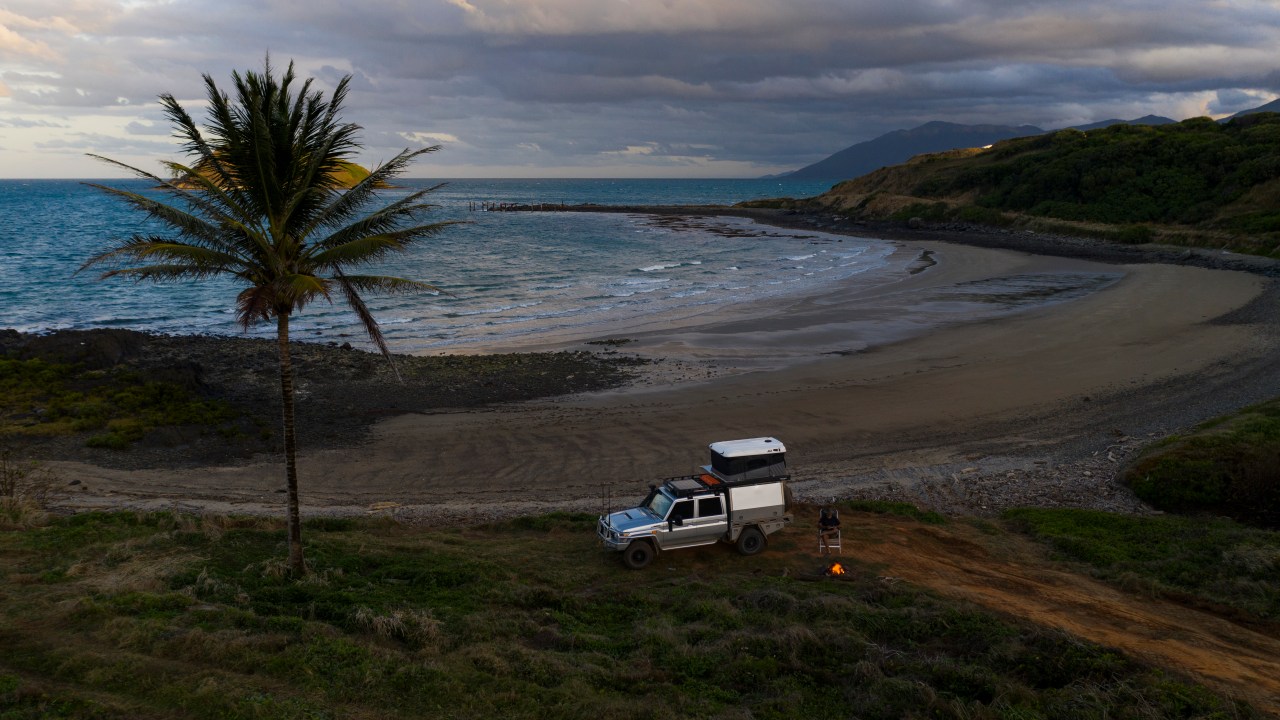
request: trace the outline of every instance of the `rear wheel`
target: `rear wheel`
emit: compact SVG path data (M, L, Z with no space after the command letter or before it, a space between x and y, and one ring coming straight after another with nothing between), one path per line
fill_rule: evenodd
M738 539L736 545L737 550L740 554L750 556L758 553L764 548L765 542L764 534L757 527L750 527L743 530Z
M623 561L631 569L641 569L647 566L652 560L655 554L653 546L647 541L642 540L638 540L630 543L623 552Z

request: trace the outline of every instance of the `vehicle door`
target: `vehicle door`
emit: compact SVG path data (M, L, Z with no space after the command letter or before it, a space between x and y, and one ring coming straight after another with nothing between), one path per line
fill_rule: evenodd
M727 523L723 501L720 496L681 499L674 504L667 516L667 525L659 531L661 547L665 548L682 547L714 543L725 534Z
M700 538L702 542L711 543L725 537L728 529L728 518L723 496L719 495L708 496L696 499L697 515L692 524L694 529L691 534Z

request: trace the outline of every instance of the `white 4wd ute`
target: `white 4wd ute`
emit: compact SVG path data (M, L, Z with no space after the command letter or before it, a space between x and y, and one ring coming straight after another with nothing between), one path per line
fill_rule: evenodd
M599 519L597 533L605 547L622 553L624 563L635 570L645 567L659 551L710 544L723 540L734 544L743 555L754 555L763 549L768 535L785 527L793 519L787 511L790 497L784 445L772 436L711 443L711 465L703 466L700 474L665 479L658 485L651 485L649 495L636 507L603 515Z

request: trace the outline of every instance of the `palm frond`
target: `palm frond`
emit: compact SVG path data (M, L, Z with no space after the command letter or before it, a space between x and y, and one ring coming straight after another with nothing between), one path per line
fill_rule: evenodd
M163 203L142 194L93 183L84 183L89 187L115 197L156 219L160 220L181 235L212 244L218 244L224 236L218 226L201 217L169 204Z
M214 220L228 214L226 209L213 204L196 194L187 191L169 180L161 178L152 173L103 156L89 153L88 157L110 164L156 184L159 188L179 197L185 202L206 213ZM94 188L120 194L126 192L93 183L84 183Z
M218 188L206 182L207 197L180 187L151 173L106 157L90 154L89 156L131 172L160 186L203 215L196 214L140 194L94 183L84 183L89 187L119 198L163 222L187 237L197 238L210 245L230 252L239 247L223 230L232 227L250 239L261 234L261 230L253 225L252 216L248 215ZM169 167L189 169L175 163L169 163Z
M241 226L244 230L261 233L261 229L257 218L241 204L241 199L225 187L225 182L216 177L216 170L208 170L209 163L188 166L177 162L169 161L163 163L177 180L172 182L166 181L161 188L175 194L217 222Z
M236 199L236 205L246 210L246 216L261 217L252 203L252 196L244 192L240 179L224 157L231 138L235 138L236 130L235 112L228 95L218 89L212 77L206 74L204 78L209 107L208 113L210 133L215 142L205 141L198 128L177 102L173 102L174 110L168 114L172 117L180 114L186 128L186 134L190 139L188 151L199 155L203 163L209 167L219 188Z
M385 206L347 225L336 230L328 237L317 242L317 246L323 248L338 246L366 234L378 234L396 231L408 223L416 221L419 217L438 206L418 202L423 196L441 186L437 186L418 191ZM434 234L448 225L457 224L465 221L445 221L426 225L420 227L434 228L418 234L424 237Z
M379 326L376 320L359 294L357 285L347 276L337 272L335 278L348 304L356 314L365 328L370 339L388 361L398 382L403 382Z
M236 303L236 316L239 324L246 329L256 322L269 320L274 314L275 305L274 296L269 287L261 285L254 285L237 294Z
M222 221L221 225L172 205L160 202L140 194L92 183L85 183L90 187L120 199L164 223L177 233L179 238L189 239L193 244L197 244L245 259L253 256L257 244L254 239L262 234L257 229L244 226L235 218L220 215L213 220Z
M165 94L160 97L166 114L178 128L177 136L185 139L184 150L189 154L196 155L199 159L196 165L205 168L212 178L205 178L202 172L199 178L208 180L206 190L230 207L236 209L235 214L242 218L254 218L254 213L246 211L246 198L239 192L239 185L230 168L225 165L214 146L206 139L192 118L171 94ZM223 123L230 119L227 108L228 98L218 90L211 76L203 75L209 100L214 138L225 137Z
M390 237L397 246L395 250L404 250L418 242L437 235L449 226L466 223L463 221L455 221L451 220L425 225L403 228L378 234L372 237ZM319 265L330 266L334 263L329 258L329 252L339 253L338 257L361 238L366 236L355 227L341 236L328 238L316 246L325 249L313 256L312 261ZM352 257L345 262L354 263L363 262L360 258ZM382 256L385 252L379 252L367 260L375 260ZM355 240L346 240L348 236ZM340 244L334 244L343 240Z
M338 228L328 237L318 243L323 248L348 242L351 238L366 234L376 234L392 231L408 223L414 222L418 216L427 212L432 206L416 202L420 194L416 194L399 200L357 219L347 226Z
M335 179L332 169L337 164L332 157L332 140L326 140L312 152L309 160L302 171L298 189L290 197L284 213L290 219L290 226L308 228L313 224L311 218L321 210L334 192ZM310 236L309 230L301 230L300 234Z
M157 237L135 236L90 258L78 269L77 273L93 266L107 264L114 261L139 262L161 259L166 264L182 264L210 275L233 272L244 263L239 256L210 248Z
M293 273L281 276L272 284L276 287L277 299L297 310L301 310L307 303L319 296L331 301L330 290L330 283L328 279L305 273Z
M189 264L155 264L138 267L117 268L105 272L101 275L102 279L117 277L130 278L137 282L147 281L158 282L175 282L181 280L195 280L206 279L222 273L218 270Z
M309 256L309 262L320 268L339 268L345 265L360 264L376 261L393 252L403 251L408 245L424 237L438 233L444 227L457 221L449 221L432 225L400 229L395 231L369 235L358 233L353 234L354 238L340 245L330 246L328 242L316 243L314 247L323 248Z
M420 281L390 276L377 276L345 275L344 273L341 277L354 288L362 292L376 292L386 294L405 294L417 292L430 292L448 295L452 294L434 285Z
M414 159L421 155L439 150L439 145L412 151L406 149L390 160L372 169L364 179L335 198L332 204L317 216L314 224L308 228L308 233L313 232L322 226L333 228L345 223L372 200L376 192L405 170ZM423 196L443 187L443 182L432 187L415 192L383 209L379 212L388 212L390 208L401 208L414 205ZM424 205L414 213L430 209L435 206Z
M394 232L376 235L366 235L339 246L322 250L309 256L309 262L318 268L333 269L348 265L375 261L391 253L403 250L404 246Z

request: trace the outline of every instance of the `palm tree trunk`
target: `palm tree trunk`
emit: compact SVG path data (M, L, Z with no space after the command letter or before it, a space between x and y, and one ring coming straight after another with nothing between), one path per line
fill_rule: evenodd
M277 337L280 366L280 376L286 470L289 567L295 577L301 577L306 572L301 541L301 526L296 461L296 449L294 403L294 378L289 346L289 314L282 313L277 316Z

